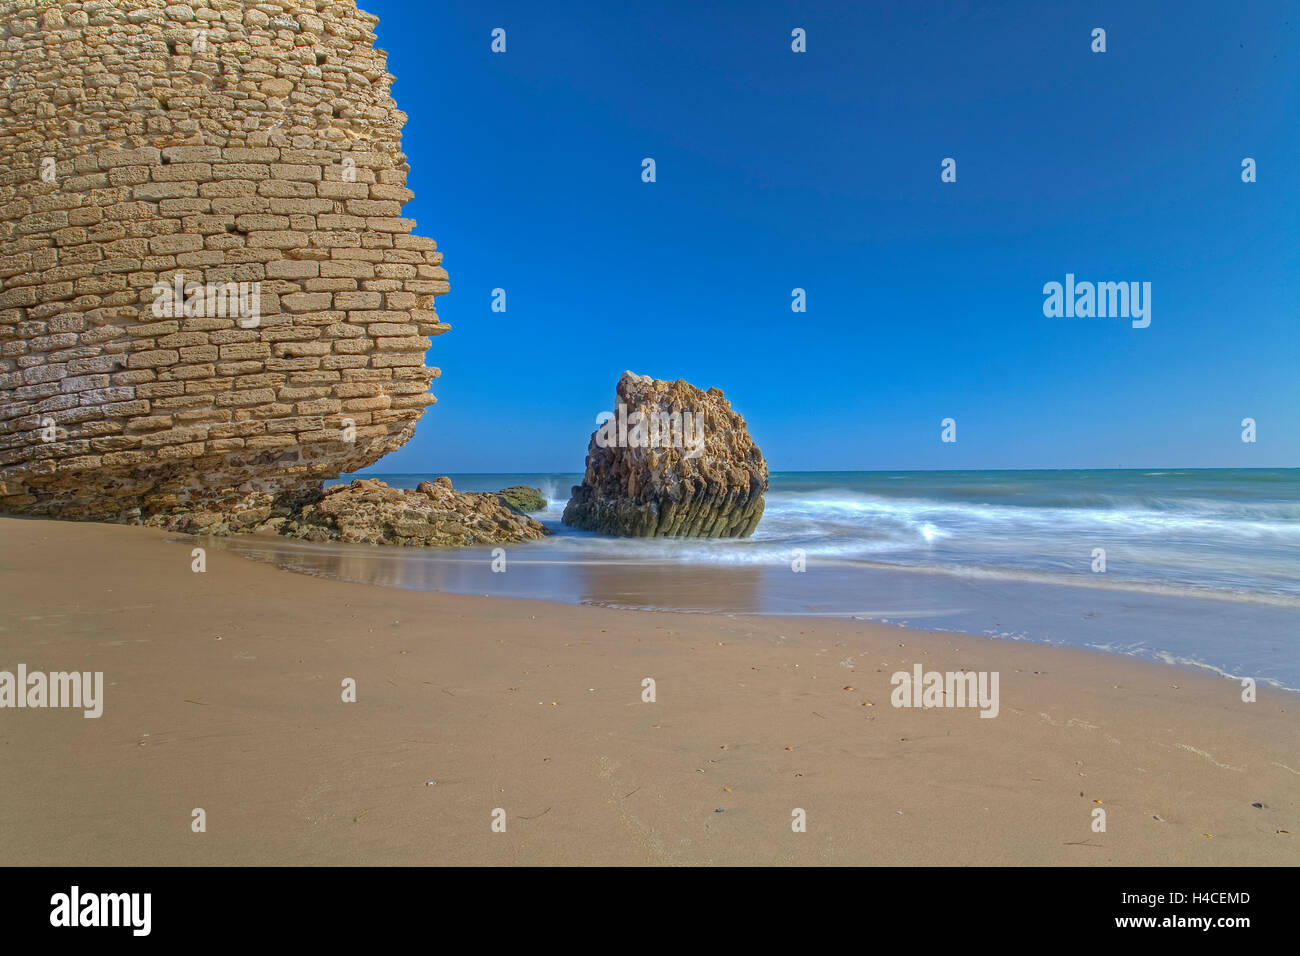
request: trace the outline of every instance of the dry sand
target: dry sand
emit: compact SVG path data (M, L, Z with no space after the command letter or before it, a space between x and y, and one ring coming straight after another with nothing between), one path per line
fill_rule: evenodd
M1256 703L1243 703L1238 683L1193 671L1089 652L844 621L687 615L402 591L309 578L208 548L206 573L191 572L190 547L152 529L0 518L0 669L104 671L105 705L99 720L72 710L0 709L0 861L9 864L113 865L118 864L1295 864L1300 857L1300 698L1262 686ZM928 670L999 671L1001 714L986 720L976 710L891 708L889 675L919 662ZM644 677L657 681L657 702L641 702ZM343 678L356 679L357 702L341 701ZM191 832L192 809L206 810L206 833ZM807 833L791 831L793 809L806 810ZM490 829L495 807L506 811L506 833ZM1090 829L1096 807L1106 810L1106 832Z

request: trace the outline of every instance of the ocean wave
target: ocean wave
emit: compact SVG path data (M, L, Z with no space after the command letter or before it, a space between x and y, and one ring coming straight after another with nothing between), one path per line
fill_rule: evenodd
M885 566L977 575L1029 576L1087 587L1164 588L1225 596L1225 601L1275 599L1290 607L1300 591L1300 470L1204 471L1155 469L1145 472L775 473L766 500L765 513L753 537L742 540L678 539L619 539L575 531L561 522L570 486L582 478L577 474L452 476L460 489L480 490L524 483L541 488L548 507L536 516L556 533L532 548L541 558L621 564L662 563L728 566L789 566L798 550L809 562L875 562ZM1106 574L1091 573L1095 549L1106 551ZM412 482L424 476L400 476Z
M975 575L1031 576L1035 579L1078 586L1158 589L1293 606L1300 600L1300 507L1286 502L1255 505L1198 498L1160 500L1161 508L1136 506L1134 499L1112 495L1106 507L1045 507L879 495L841 487L769 492L765 514L754 536L743 540L679 539L617 539L573 531L559 523L565 502L555 499L541 517L557 534L550 545L592 560L611 562L662 562L725 565L788 565L798 549L808 560L876 562L889 566ZM1090 571L1095 547L1106 550L1111 565L1104 578Z

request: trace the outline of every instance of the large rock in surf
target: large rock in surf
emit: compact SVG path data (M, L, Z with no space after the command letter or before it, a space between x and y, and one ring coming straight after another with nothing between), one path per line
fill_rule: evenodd
M599 426L591 438L583 483L574 487L563 517L564 523L580 529L622 536L746 537L753 533L762 515L769 474L765 460L748 433L745 419L733 410L719 388L704 391L680 379L671 383L627 372L619 379L614 416Z

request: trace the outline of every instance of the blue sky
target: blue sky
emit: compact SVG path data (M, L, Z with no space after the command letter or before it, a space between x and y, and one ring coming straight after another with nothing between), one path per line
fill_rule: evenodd
M371 470L388 472L581 471L596 413L609 408L622 370L723 388L775 470L836 469L1300 466L1300 180L1300 73L1296 45L1300 10L1285 2L1201 3L522 3L365 1L389 58L416 198L404 209L442 249L452 286L437 308L454 330L435 340L427 362L444 370L415 438ZM1043 285L1070 272L1080 280L1151 282L1151 326L1139 330L1120 318L1045 318ZM940 442L940 421L957 420L957 443ZM1242 418L1258 421L1257 443L1241 442ZM957 160L957 182L939 181L943 158ZM1258 182L1242 183L1242 158L1256 159ZM807 312L791 312L793 288L807 290ZM642 158L655 158L657 182L642 183ZM793 28L806 30L807 53L791 52ZM1106 29L1106 53L1091 52L1093 28ZM492 312L492 289L506 289L507 312ZM506 53L489 49L496 27L506 29Z

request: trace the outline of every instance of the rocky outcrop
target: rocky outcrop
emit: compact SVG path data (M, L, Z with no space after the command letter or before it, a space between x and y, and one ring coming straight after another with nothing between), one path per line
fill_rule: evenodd
M423 482L414 490L393 488L376 479L359 479L332 487L282 493L269 503L213 501L208 508L151 516L141 522L186 533L219 536L237 533L273 533L316 542L331 541L368 544L443 547L522 541L541 538L551 533L546 527L502 501L499 495L488 493L464 493L454 491L451 480L446 476Z
M447 330L432 306L449 285L434 240L409 234L416 223L401 214L411 194L399 135L406 118L391 98L385 52L374 47L376 19L347 0L214 0L208 3L0 0L0 452L0 511L239 530L288 514L320 491L325 479L367 466L410 439L439 371L423 364L430 338Z
M753 533L763 513L763 496L768 487L768 469L760 451L749 436L744 418L732 410L720 389L712 388L705 392L680 379L671 383L628 372L619 379L612 418L600 425L590 441L583 484L574 487L563 517L564 523L581 529L623 536L745 537Z
M366 544L445 547L488 543L519 542L543 537L550 532L537 522L502 503L495 493L455 493L450 478L442 477L432 482L421 482L415 491L393 488L378 480L364 479L326 489L318 500L306 504L299 513L273 527L281 534L311 541L337 541Z
M509 505L525 513L544 511L547 506L547 500L541 490L528 486L512 486L497 493Z

